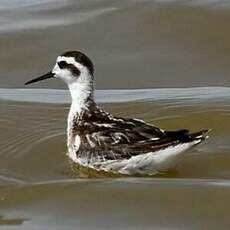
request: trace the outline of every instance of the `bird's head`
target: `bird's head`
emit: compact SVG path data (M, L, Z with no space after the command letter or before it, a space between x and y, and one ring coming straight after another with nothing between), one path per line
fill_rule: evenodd
M50 78L57 78L62 80L69 86L70 86L75 83L84 85L92 84L93 80L94 72L94 67L92 61L83 53L79 51L68 51L64 53L57 57L56 62L54 67L51 71L46 74L39 77L31 80L25 83L25 85L33 83Z

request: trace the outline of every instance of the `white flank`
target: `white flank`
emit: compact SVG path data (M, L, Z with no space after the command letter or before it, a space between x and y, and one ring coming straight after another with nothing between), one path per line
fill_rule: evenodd
M78 161L76 153L79 149L80 148L81 140L79 135L76 135L74 141L74 143L72 144L70 144L69 148L68 146L68 150L67 154L69 158L75 162L79 162Z
M175 146L169 147L165 149L155 152L150 152L145 154L141 154L133 157L127 160L127 159L120 161L111 161L106 163L106 162L102 165L102 169L106 171L111 171L118 172L124 174L150 174L152 175L157 173L158 172L163 172L169 170L169 169L174 167L181 158L183 155L183 153L194 145L199 143L202 140L198 140L189 143L179 144Z
M78 151L80 147L81 141L80 137L81 136L77 135L75 137L74 147L75 151Z

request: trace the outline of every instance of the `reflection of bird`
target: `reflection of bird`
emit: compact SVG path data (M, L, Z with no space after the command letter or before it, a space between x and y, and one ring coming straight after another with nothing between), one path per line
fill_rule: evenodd
M160 171L164 171L174 166L185 150L203 141L207 136L208 130L203 130L195 133L191 133L187 130L169 131L165 131L141 120L116 117L111 114L106 112L95 103L94 98L94 69L93 64L89 58L84 54L78 51L70 51L64 53L58 57L55 65L52 71L42 76L27 82L28 84L52 77L61 79L68 85L72 98L72 102L68 118L68 156L75 162L83 166L99 170L115 172L126 174L153 174Z

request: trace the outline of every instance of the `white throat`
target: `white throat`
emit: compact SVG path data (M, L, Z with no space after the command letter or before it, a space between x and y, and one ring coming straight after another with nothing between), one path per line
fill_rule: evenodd
M76 115L81 113L82 111L87 109L88 105L89 105L88 102L89 99L93 99L93 88L92 83L88 82L87 84L82 84L82 83L78 81L68 85L70 92L72 100L72 102L70 112L71 112Z

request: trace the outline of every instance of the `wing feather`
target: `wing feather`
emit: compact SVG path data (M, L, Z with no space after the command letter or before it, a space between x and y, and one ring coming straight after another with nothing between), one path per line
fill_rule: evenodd
M74 129L76 135L81 136L81 145L79 150L82 154L91 156L92 160L96 160L99 156L103 161L112 160L127 159L133 156L151 151L154 151L158 148L162 148L172 142L165 135L164 131L150 124L148 124L141 120L125 118L115 117L108 113L97 110L93 111L95 112L87 116L82 119L82 123L78 121ZM88 152L92 154L86 153Z

